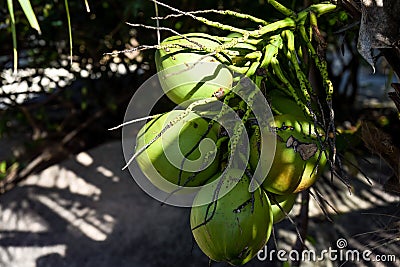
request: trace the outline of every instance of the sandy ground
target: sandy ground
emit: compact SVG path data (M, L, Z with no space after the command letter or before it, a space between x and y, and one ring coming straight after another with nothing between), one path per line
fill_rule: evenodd
M208 266L208 259L193 242L189 224L189 209L162 205L141 190L127 171L120 171L124 161L120 142L112 142L80 154L30 177L16 188L4 195L0 196L0 267L16 267L91 266L98 267L131 266L136 267L177 266ZM338 260L332 262L326 255L322 261L307 261L301 266L400 266L400 219L399 197L385 193L376 181L383 181L389 177L390 171L377 159L371 158L372 164L363 166L364 171L372 178L373 186L369 185L361 176L352 179L354 189L351 195L340 183L331 184L329 179L322 179L316 184L320 191L340 213L336 214L330 209L334 223L330 223L325 219L314 200L311 204L308 243L309 249L318 252L329 248L338 250ZM294 227L286 220L276 225L275 230L278 249L290 249L295 239ZM381 262L350 261L339 260L340 252L353 251L363 252L367 249L372 250L371 260L394 255L396 262ZM271 260L253 259L247 266L280 266L284 264L275 257ZM345 246L341 250L337 248L337 241L340 237L346 241ZM272 237L268 244L269 251L275 247ZM300 205L298 203L290 216L294 218ZM228 266L221 263L215 263L211 266Z

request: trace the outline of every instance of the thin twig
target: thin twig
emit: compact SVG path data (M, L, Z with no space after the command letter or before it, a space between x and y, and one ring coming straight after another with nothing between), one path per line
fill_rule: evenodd
M128 49L117 51L105 53L102 55L115 55L125 53L130 53L138 51L142 51L152 49L156 49L159 47L156 45L150 45L152 46L146 45L141 45L139 46L134 48Z
M199 21L207 25L208 25L219 28L223 30L242 33L242 34L246 34L248 32L247 31L242 29L231 26L225 25L221 23L213 21L211 21L207 19L202 17L198 17L188 12L185 12L158 1L156 0L150 0L154 2L155 2L159 5L163 6L173 11L183 15L188 16L195 20Z
M315 184L313 187L313 188L319 199L322 199L326 205L327 204L336 214L340 214L339 213L333 205L323 196L316 186Z
M264 25L268 25L268 22L253 16L247 14L243 14L235 11L229 10L219 10L212 9L208 10L201 10L185 12L188 14L201 14L214 13L222 15L228 15L233 16L239 18L247 19L256 23L258 23ZM160 19L165 20L170 18L174 18L184 16L184 14L180 13L178 14L171 14L164 17L153 17L150 19Z
M148 116L136 119L131 120L123 123L119 125L108 129L110 131L118 129L124 126L138 122L149 119L153 119L158 117L164 114L158 114L156 115Z
M184 35L172 29L165 27L157 27L141 24L134 24L127 22L125 23L128 25L134 27L142 27L147 29L162 30L171 32L185 39L194 44L195 44L201 48L203 48L203 45L190 39Z
M158 45L160 45L161 39L160 33L160 29L159 29L160 27L159 20L157 17L156 21L157 35L157 41ZM154 2L156 17L160 16L158 14L158 7L157 3Z
M333 222L332 218L330 217L328 212L326 208L317 196L310 190L310 194L317 203L320 208L329 222ZM324 201L326 201L325 198Z

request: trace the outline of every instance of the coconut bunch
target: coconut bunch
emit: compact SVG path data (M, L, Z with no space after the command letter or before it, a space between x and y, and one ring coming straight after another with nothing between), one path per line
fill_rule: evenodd
M295 202L297 194L311 187L320 176L326 166L347 184L335 166L341 164L335 149L336 132L332 104L333 87L328 75L326 61L312 40L316 36L320 40L317 21L320 16L336 10L336 6L329 3L315 4L297 13L283 6L277 1L268 1L286 17L272 23L249 15L230 11L204 10L254 22L260 26L254 29L242 29L198 16L203 12L184 12L154 0L160 6L166 7L178 13L170 16L188 16L202 23L228 32L227 36L214 36L203 33L191 33L183 34L172 31L173 35L151 47L156 49L155 59L160 84L166 96L177 105L177 109L157 116L146 123L137 135L135 152L131 160L136 160L142 172L154 186L173 195L188 187L197 190L192 206L190 221L193 235L200 248L211 260L228 262L233 265L242 265L251 260L268 241L273 225L287 217ZM321 78L321 84L312 86L307 77L312 64ZM326 89L317 94L316 86Z

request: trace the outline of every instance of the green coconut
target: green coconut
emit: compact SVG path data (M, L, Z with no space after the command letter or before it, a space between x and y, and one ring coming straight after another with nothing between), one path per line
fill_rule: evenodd
M186 117L169 128L153 143L136 158L136 160L141 170L150 181L155 185L162 188L168 184L167 182L177 185L192 187L202 185L218 171L219 161L217 152L213 160L209 162L205 162L205 156L207 152L212 151L215 147L212 143L217 142L218 131L218 127L213 127L206 135L207 140L203 140L200 146L200 150L196 145L206 132L208 128L208 122L195 113L190 112ZM137 136L136 147L136 152L150 142L153 138L157 136L166 125L184 112L183 110L174 110L150 121L142 127ZM180 177L181 164L183 157L193 149L195 148L191 154L187 156L182 167L183 171ZM188 179L196 172L198 173L192 180Z
M270 125L269 129L275 127L273 134L276 136L276 150L273 159L269 158L259 159L260 140L258 135L253 134L250 139L250 155L249 159L250 165L254 170L257 166L258 162L261 161L261 168L264 161L273 160L272 166L262 184L265 189L273 193L281 195L285 195L299 192L308 188L315 183L316 180L320 175L327 161L326 156L319 144L314 129L314 124L303 117L299 117L288 114L273 117L276 125ZM318 133L321 134L323 130L319 129ZM270 131L266 130L267 134L271 135Z
M214 55L207 55L211 52L204 51L204 47L211 49L215 49L222 44L212 36L204 33L189 33L182 36L172 36L164 40L161 44L161 48L156 51L155 60L161 86L168 97L175 103L183 106L187 106L196 100L213 97L217 93L221 95L225 94L231 89L233 81L233 77L230 71L224 64L229 64L230 58L219 52L219 59ZM218 61L222 59L222 62Z
M233 265L242 265L251 260L264 246L268 240L272 229L273 218L270 201L260 188L253 192L253 197L249 190L250 179L246 176L242 176L242 172L238 170L229 170L226 176L222 183L221 190L225 188L229 188L233 183L237 183L232 190L213 203L207 213L208 205L203 205L208 200L211 201L217 184L211 187L203 188L199 191L194 201L190 216L190 222L193 235L199 247L210 259L220 262L227 262ZM210 220L204 224L205 218ZM198 203L203 204L197 207Z

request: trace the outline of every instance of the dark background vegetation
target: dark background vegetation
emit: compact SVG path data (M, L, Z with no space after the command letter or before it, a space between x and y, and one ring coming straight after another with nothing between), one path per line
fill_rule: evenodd
M69 155L95 146L108 140L120 138L120 131L107 131L107 129L122 122L126 106L137 88L149 77L155 73L153 50L136 53L121 53L115 56L105 55L110 52L133 48L139 44L157 44L156 31L142 28L132 28L124 23L128 22L155 25L155 21L150 18L155 15L153 2L143 0L123 0L89 1L90 12L87 12L83 1L69 1L73 39L73 64L69 60L68 29L64 1L58 0L53 1L33 0L31 2L42 30L41 36L30 27L21 9L20 10L15 2L19 59L19 71L30 70L29 75L19 75L16 81L19 85L25 83L28 89L16 92L8 92L0 91L0 137L4 140L19 140L11 150L0 153L0 179L1 191L6 191L29 174L67 157ZM358 69L364 64L357 53L356 44L358 33L357 23L350 27L358 18L343 11L326 17L320 23L322 33L330 47L327 55L347 53L347 60L343 61L339 70L331 64L331 78L336 88L342 87L335 94L335 106L338 125L345 121L354 126L360 118L370 120L394 137L398 131L397 114L393 109L380 108L364 110L354 104L358 92ZM267 20L281 16L269 7L264 0L254 1L237 0L223 1L208 0L198 1L168 1L163 2L187 11L206 9L227 9L248 13ZM12 71L12 42L6 0L0 4L0 71ZM198 23L188 18L181 17L161 22L163 26L172 28L182 33L198 31L221 35L229 34ZM63 69L74 75L72 79L61 78L53 82L45 70L50 68ZM314 1L280 1L284 4L298 10ZM233 18L224 19L224 23L243 28L256 27ZM10 81L2 75L0 86L10 85ZM159 7L160 16L170 14L169 10ZM33 84L39 85L40 90L31 92ZM170 32L162 32L162 38L169 36ZM128 71L116 72L117 66ZM213 20L222 20L216 15L212 15ZM332 63L334 57L328 55L328 60ZM384 68L385 73L390 73L389 68ZM345 73L349 78L343 80ZM44 83L49 80L50 86Z

